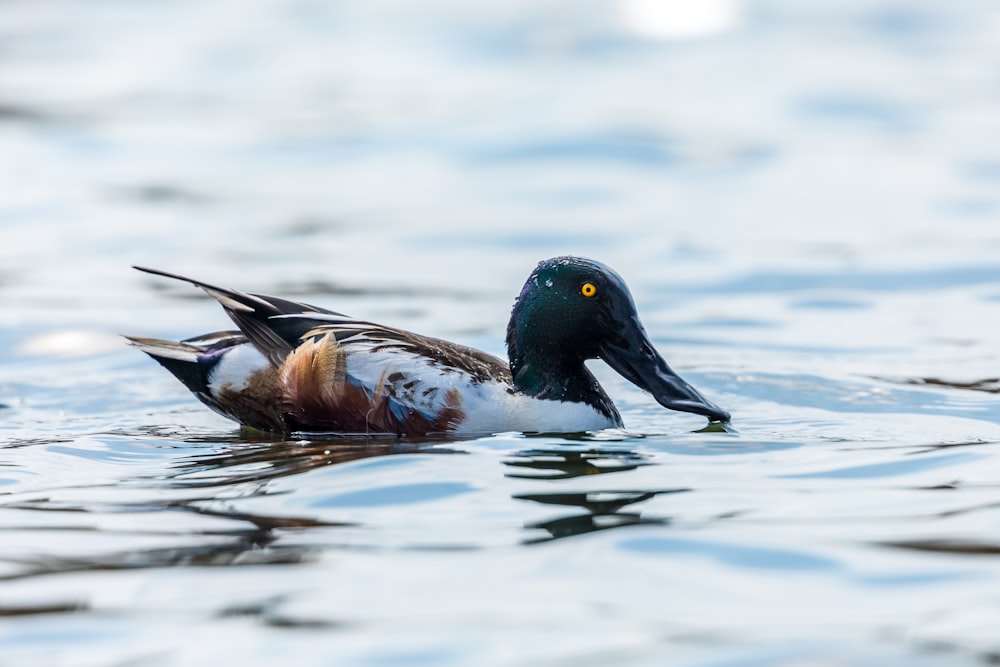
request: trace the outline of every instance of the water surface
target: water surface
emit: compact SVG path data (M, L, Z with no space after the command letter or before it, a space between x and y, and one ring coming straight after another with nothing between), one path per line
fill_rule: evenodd
M990 2L709 3L698 17L669 2L509 2L490 8L443 0L418 9L403 2L73 2L5 3L0 35L0 454L0 665L274 665L545 665L978 665L1000 660L1000 396L1000 120L1000 15ZM221 309L194 289L131 271L132 263L157 267L244 289L284 295L500 353L512 298L537 260L560 254L591 255L619 269L631 286L648 331L673 367L734 416L734 432L701 432L701 418L667 411L597 362L593 367L622 411L627 430L565 437L510 434L463 440L269 439L246 433L206 409L145 356L122 345L118 333L181 338L228 326Z

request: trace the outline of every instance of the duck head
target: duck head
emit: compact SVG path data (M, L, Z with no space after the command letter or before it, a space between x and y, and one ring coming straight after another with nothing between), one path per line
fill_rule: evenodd
M506 340L515 388L529 395L547 399L586 402L621 423L620 417L610 400L584 365L585 360L599 358L632 383L649 393L665 408L703 415L711 421L729 422L730 414L710 401L673 371L653 346L639 319L633 299L623 279L610 268L596 261L574 257L557 257L540 263L527 280L513 307Z

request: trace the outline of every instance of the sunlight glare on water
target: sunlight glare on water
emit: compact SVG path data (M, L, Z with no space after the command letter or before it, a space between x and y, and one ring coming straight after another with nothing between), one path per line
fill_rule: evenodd
M246 1L50 2L4 3L0 25L0 299L0 664L46 667L106 665L515 665L938 666L995 664L1000 657L1000 234L1000 10L987 0L947 3L619 0L425 4ZM674 369L733 416L733 428L704 430L702 417L665 410L599 361L589 364L624 416L625 430L560 437L508 433L475 439L269 438L245 431L206 409L154 362L119 342L119 334L179 339L231 326L217 304L189 285L138 273L130 265L157 267L240 289L279 295L502 354L511 303L537 261L566 253L595 257L624 275L650 337Z

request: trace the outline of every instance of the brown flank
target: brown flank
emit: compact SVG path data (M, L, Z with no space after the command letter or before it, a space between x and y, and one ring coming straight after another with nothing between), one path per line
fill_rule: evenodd
M417 436L453 430L464 418L460 393L453 388L444 395L445 406L431 419L412 409L400 418L392 412L390 399L392 389L382 377L372 394L346 380L346 352L331 333L308 338L292 351L278 370L275 380L285 431L329 431L351 433L389 433L401 436Z

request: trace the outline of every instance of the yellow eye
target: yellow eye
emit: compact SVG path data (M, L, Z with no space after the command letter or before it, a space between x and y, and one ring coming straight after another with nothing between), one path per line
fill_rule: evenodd
M589 282L582 284L581 290L581 294L586 297L590 298L594 297L597 293L597 289L595 285Z

